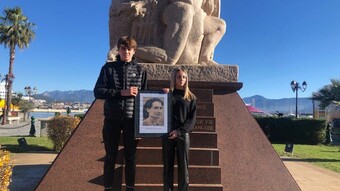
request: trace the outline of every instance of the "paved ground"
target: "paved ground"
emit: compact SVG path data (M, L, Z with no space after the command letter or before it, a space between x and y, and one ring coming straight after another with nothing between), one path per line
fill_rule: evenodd
M54 160L57 155L58 154L48 153L11 153L11 158L14 164L13 172L12 177L12 182L9 188L12 191L33 191L51 164Z
M19 153L21 154L12 153L12 159L15 165L13 172L12 182L10 186L10 191L30 191L34 189L55 158L57 154L45 153ZM305 162L303 162L290 158L282 158L284 163L302 190L303 191L338 191L340 187L340 173L336 173L329 170L323 169Z
M303 191L339 191L340 189L340 173L338 173L325 169L316 166L309 163L303 162L300 161L295 159L289 158L282 158L283 161L287 168L302 190Z

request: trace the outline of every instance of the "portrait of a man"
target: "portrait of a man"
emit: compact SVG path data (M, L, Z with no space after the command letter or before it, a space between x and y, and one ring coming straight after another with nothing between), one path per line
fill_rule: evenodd
M164 102L162 99L164 98L155 98L144 97L143 104L144 102L143 111L143 126L163 126L164 124L164 110L163 112L164 106Z
M135 137L159 137L169 132L171 125L171 98L172 100L171 94L167 94L162 91L153 91L147 90L149 91L142 91L137 95L136 100L135 110L138 115L135 115Z

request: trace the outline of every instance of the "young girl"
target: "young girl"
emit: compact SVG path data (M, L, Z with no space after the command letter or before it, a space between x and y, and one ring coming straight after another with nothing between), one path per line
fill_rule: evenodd
M190 143L189 136L189 132L191 132L195 124L196 120L196 98L194 94L189 90L188 81L188 76L187 72L180 68L174 70L172 74L170 89L173 95L172 100L173 117L172 118L172 128L170 132L163 137L163 171L164 191L173 191L174 167L174 163L175 153L177 154L178 174L178 191L187 191L189 182L189 171L188 167L189 163L189 149ZM166 89L165 92L169 92L169 89Z

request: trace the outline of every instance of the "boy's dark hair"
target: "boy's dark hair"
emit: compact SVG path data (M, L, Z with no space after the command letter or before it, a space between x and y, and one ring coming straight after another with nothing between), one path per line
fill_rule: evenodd
M123 46L129 49L136 49L137 47L137 43L135 39L131 37L127 36L123 36L118 40L117 45L117 49L119 49L121 45L122 46Z

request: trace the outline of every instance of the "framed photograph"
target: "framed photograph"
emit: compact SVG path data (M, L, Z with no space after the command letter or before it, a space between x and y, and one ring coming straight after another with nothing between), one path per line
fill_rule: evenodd
M135 137L159 137L169 132L171 128L171 93L166 94L162 91L140 91L136 97L135 108L136 113L135 118Z

